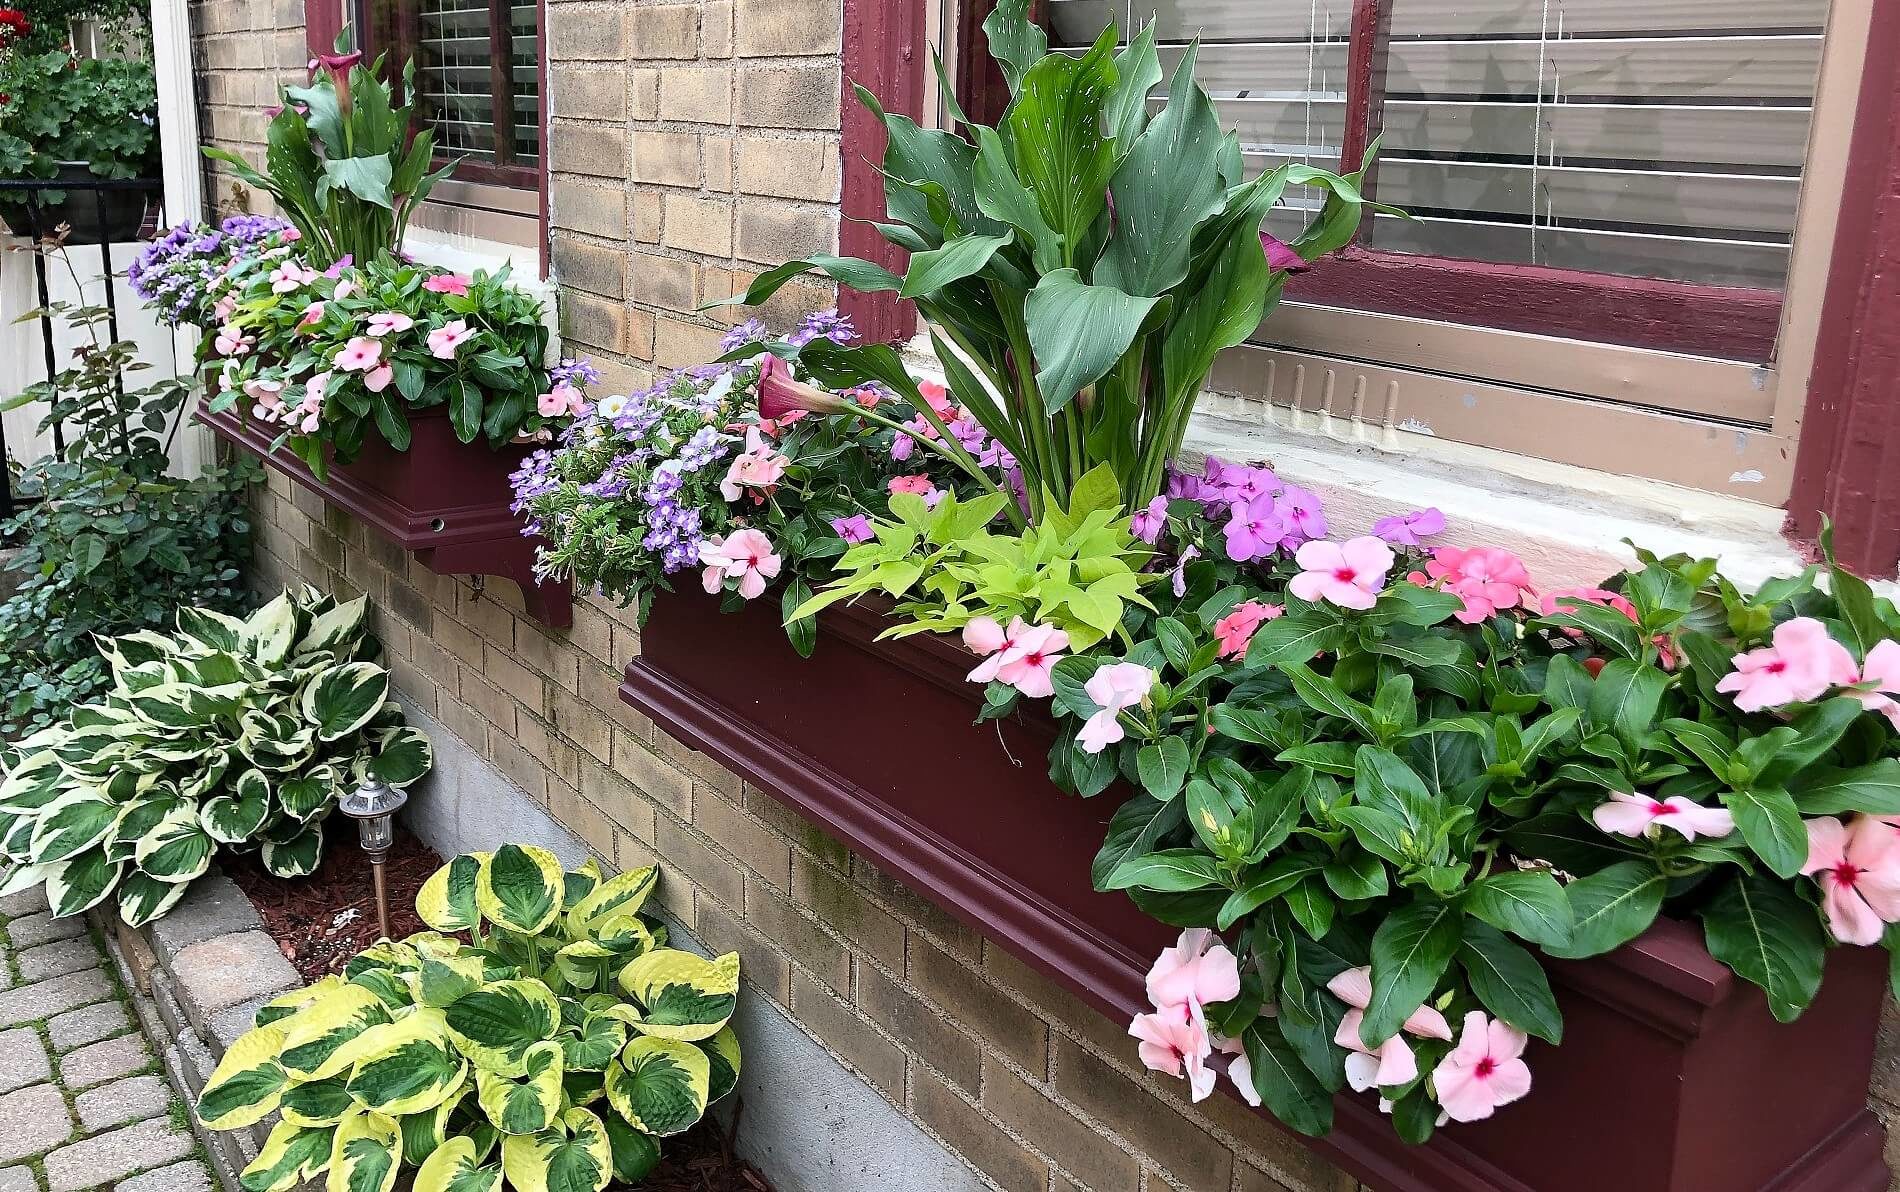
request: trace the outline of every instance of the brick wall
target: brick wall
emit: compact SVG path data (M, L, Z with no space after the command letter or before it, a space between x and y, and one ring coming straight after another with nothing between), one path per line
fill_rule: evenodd
M677 741L617 700L619 669L640 647L631 618L598 598L579 603L573 630L553 633L526 617L513 585L441 578L275 473L258 494L258 587L308 581L344 596L369 593L397 686L615 866L662 863L664 904L711 947L740 951L752 995L769 997L890 1101L1006 1192L1271 1192L1351 1192L1356 1183L1221 1094L1193 1108L1181 1084L1140 1071L1124 1031L781 806ZM835 246L839 181L839 0L547 0L551 106L551 246L567 342L599 360L616 392L642 385L658 370L711 359L720 330L746 312L694 313L701 304L736 293L764 266ZM262 106L273 101L275 77L302 78L305 57L298 0L201 0L192 6L207 136L261 164ZM1890 1010L1876 1080L1876 1111L1900 1118L1900 1023ZM828 288L790 284L767 314L780 324L831 301ZM209 191L221 208L265 207L216 166Z

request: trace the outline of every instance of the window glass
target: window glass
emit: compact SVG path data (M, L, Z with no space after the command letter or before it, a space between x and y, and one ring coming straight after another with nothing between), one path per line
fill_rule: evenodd
M514 170L529 178L539 166L541 122L538 59L539 9L536 3L511 4L506 0L365 0L372 17L365 22L377 52L388 52L394 65L409 56L415 60L418 120L435 131L438 154L463 157L472 168L463 175L508 182Z

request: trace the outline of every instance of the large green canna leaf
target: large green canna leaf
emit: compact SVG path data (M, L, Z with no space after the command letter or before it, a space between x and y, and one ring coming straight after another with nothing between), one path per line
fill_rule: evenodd
M706 1053L689 1043L654 1037L639 1037L630 1041L620 1060L608 1068L606 1090L610 1104L636 1129L662 1138L680 1134L700 1120L710 1100L710 1066Z
M706 309L731 304L758 305L767 301L792 279L811 272L821 272L833 280L862 293L895 291L902 287L904 280L882 266L862 259L825 254L816 254L778 266L759 275L744 292L722 302L710 304Z
M1063 267L1062 238L1044 217L1036 198L1021 182L996 129L980 126L975 129L978 151L973 168L976 201L980 209L993 218L1016 229L1030 248L1036 269L1041 273L1051 273Z
M605 1127L600 1118L586 1108L574 1108L561 1115L558 1126L527 1136L510 1136L502 1140L503 1169L510 1186L522 1192L601 1192L613 1175L613 1154Z
M1093 281L1136 295L1159 295L1182 283L1189 273L1194 234L1199 225L1223 209L1227 196L1219 174L1219 156L1223 135L1212 101L1193 78L1196 49L1190 48L1176 69L1168 105L1128 148L1109 185L1115 201L1115 230L1095 267Z
M1047 411L1061 410L1083 387L1097 382L1127 352L1158 299L1131 295L1110 286L1087 285L1075 269L1066 269L1044 276L1026 300L1025 321L1039 370L1036 378Z
M861 103L886 126L888 142L882 166L886 176L886 205L891 218L916 230L932 248L956 234L1000 234L1007 229L985 216L976 201L972 169L976 149L960 137L946 131L921 128L905 116L886 113L871 92L860 87L855 90ZM938 187L948 212L933 214L925 187ZM944 215L957 226L947 227L938 214Z
M1007 231L999 236L967 235L948 241L941 247L912 255L899 296L909 299L930 295L954 282L978 275L990 264L992 258L1013 240L1013 233Z
M982 25L989 53L1001 69L1012 92L1019 91L1024 74L1037 62L1049 53L1047 34L1039 22L1031 19L1030 12L1031 0L1000 0Z
M1088 265L1078 257L1079 246L1107 205L1107 187L1116 164L1115 144L1102 134L1102 122L1116 77L1112 57L1114 32L1110 28L1080 59L1062 53L1044 56L1027 70L1006 121L1016 174L1036 198L1044 219L1063 239L1065 265Z
M1119 152L1125 153L1148 124L1148 94L1164 77L1155 44L1155 24L1149 23L1139 30L1115 57L1116 85L1107 105L1104 128L1116 140Z

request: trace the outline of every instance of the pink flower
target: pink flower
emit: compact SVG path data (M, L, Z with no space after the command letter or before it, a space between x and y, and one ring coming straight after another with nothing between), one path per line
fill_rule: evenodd
M1452 1037L1448 1023L1436 1008L1422 1004L1402 1025L1401 1031L1372 1048L1366 1045L1361 1035L1363 1013L1372 998L1371 971L1369 965L1342 971L1330 980L1326 988L1348 1008L1335 1034L1334 1042L1349 1051L1345 1066L1349 1083L1356 1091L1407 1084L1417 1076L1416 1057L1402 1035L1448 1040Z
M918 388L926 403L947 423L956 416L956 406L950 399L947 386L926 380L918 381Z
M1662 827L1672 828L1691 842L1699 836L1713 839L1727 836L1735 829L1732 814L1726 809L1701 806L1682 796L1674 796L1660 801L1643 793L1611 793L1610 799L1593 810L1592 817L1597 826L1605 832L1637 838L1658 833Z
M830 524L834 530L847 544L856 545L869 541L875 537L875 532L868 518L863 514L857 514L849 517L831 519ZM966 642L968 637L966 625Z
M764 441L756 427L747 430L747 450L734 458L720 486L721 495L729 502L738 500L746 488L770 491L783 476L788 460L783 456L778 454Z
M384 362L369 370L364 376L364 383L369 392L380 393L387 389L394 379L393 367L389 363Z
M1419 546L1423 538L1434 536L1443 532L1447 522L1442 512L1433 506L1424 509L1381 519L1372 526L1372 535L1396 545Z
M1230 508L1230 517L1223 529L1226 553L1232 561L1244 563L1271 555L1287 535L1288 528L1272 495L1260 495L1247 502L1234 502Z
M888 483L888 490L891 494L908 493L919 495L926 495L934 490L934 486L927 476L921 474L894 476Z
M227 322L235 311L237 306L236 297L227 295L217 301L213 309L213 321L221 323Z
M1265 232L1261 232L1260 237L1270 270L1294 273L1303 272L1311 268L1311 264L1289 245Z
M1210 1038L1216 1051L1232 1056L1228 1068L1228 1076L1244 1101L1256 1109L1262 1105L1262 1098L1255 1085L1250 1060L1246 1053L1242 1039L1211 1034ZM1270 1009L1262 1013L1272 1013Z
M382 346L379 340L360 336L353 338L333 355L332 364L343 371L366 371L380 363Z
M986 616L977 616L966 623L962 635L965 646L980 655L991 655L1004 648L1010 641L1009 633L993 618ZM1024 623L1017 617L1015 624L1019 626Z
M744 599L753 600L763 594L769 580L779 575L783 560L774 551L770 541L759 529L740 529L724 539L716 537L703 541L700 546L700 561L706 566L701 580L707 592L717 594L728 580L737 580L739 592Z
M1087 753L1099 753L1109 745L1121 741L1126 734L1118 716L1121 711L1140 704L1154 687L1155 675L1149 668L1133 663L1102 664L1085 685L1085 691L1099 710L1088 718L1077 734L1076 743Z
M1424 574L1412 573L1408 578L1412 583L1439 586L1460 596L1466 605L1454 618L1465 624L1479 624L1499 611L1525 604L1534 596L1528 571L1520 559L1509 552L1493 547L1454 548L1441 547L1434 550Z
M305 381L303 399L295 410L290 411L291 418L297 422L298 428L304 434L314 434L320 425L320 417L328 386L332 378L332 373L326 371L314 374Z
M997 679L1016 688L1020 694L1030 698L1047 698L1053 695L1052 671L1069 644L1067 633L1053 626L1037 625L1029 628L1015 640L1010 649L998 653L994 658L1001 660L996 673Z
M295 329L299 331L305 330L317 324L322 319L327 305L322 301L316 301L307 305Z
M282 393L285 387L283 382L264 378L254 378L243 383L243 391L254 401L253 416L272 422L283 409Z
M423 283L423 289L429 292L459 296L466 296L473 279L467 275L457 274L445 274L428 277Z
M1184 929L1174 946L1163 949L1147 975L1146 990L1152 1004L1163 1010L1180 1005L1186 1005L1195 1021L1203 1020L1205 1006L1228 1001L1238 996L1241 988L1237 959L1211 929Z
M1154 544L1158 539L1167 522L1167 497L1157 496L1145 507L1131 516L1130 530L1133 536L1146 543Z
M214 341L214 349L219 355L228 356L248 354L255 341L234 324L226 324L218 329Z
M1900 729L1900 701L1893 697L1900 694L1900 642L1885 639L1869 650L1859 673L1859 683L1873 683L1873 689L1852 693L1866 708L1886 716L1896 729Z
M1138 1040L1138 1056L1147 1068L1174 1077L1185 1076L1189 1083L1191 1100L1197 1102L1211 1094L1217 1075L1205 1062L1212 1050L1205 1024L1188 1014L1185 1006L1175 1006L1153 1013L1137 1015L1131 1022L1128 1033Z
M269 276L272 293L277 294L284 294L292 292L321 277L317 272L303 268L293 260L285 263L272 270Z
M474 335L463 320L456 320L428 333L427 344L432 355L439 359L450 360L455 358L459 345Z
M1453 1121L1468 1122L1489 1118L1497 1107L1522 1099L1531 1089L1531 1075L1521 1056L1529 1040L1525 1033L1475 1010L1467 1014L1459 1044L1433 1071L1432 1077L1439 1105Z
M1237 605L1230 613L1215 624L1213 632L1220 645L1216 657L1227 659L1243 656L1254 633L1262 623L1278 618L1284 613L1284 606L1267 604L1250 600Z
M356 286L353 281L346 279L341 281L333 288L332 295L333 300L343 300L356 292ZM331 270L325 272L324 277L335 278L341 265L347 263L347 259L338 266L333 266Z
M1849 825L1832 816L1808 819L1809 855L1801 873L1815 875L1823 893L1823 907L1833 936L1845 944L1872 945L1882 940L1885 924L1900 921L1900 835L1894 827L1872 816L1857 816Z
M1619 593L1599 588L1587 587L1552 590L1541 598L1540 611L1546 615L1559 612L1572 614L1580 603L1594 604L1612 608L1622 613L1633 622L1640 620L1638 612L1628 599ZM1579 631L1567 630L1574 636Z
M1294 557L1303 571L1290 581L1289 589L1294 595L1311 602L1327 601L1343 608L1365 610L1373 607L1395 558L1389 546L1376 537L1362 536L1341 544L1329 541L1314 541L1301 546Z
M537 409L542 416L551 418L578 415L585 407L585 398L578 389L566 383L558 383L548 392L540 394L537 400Z
M381 337L390 333L400 333L411 329L415 325L412 316L399 312L381 312L369 316L367 331L370 336Z
M1755 649L1734 658L1735 670L1721 679L1716 690L1734 694L1737 708L1747 713L1821 698L1834 685L1849 685L1859 680L1851 653L1829 636L1825 626L1814 618L1798 617L1776 626L1770 646Z
M794 415L806 413L833 414L846 410L846 401L837 395L795 379L789 365L782 359L768 354L763 358L758 385L758 404L761 417L769 421L780 422Z

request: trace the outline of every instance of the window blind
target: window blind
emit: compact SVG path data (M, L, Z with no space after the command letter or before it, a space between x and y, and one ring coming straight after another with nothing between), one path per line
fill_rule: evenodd
M533 3L509 5L503 0L417 0L417 84L427 123L435 130L439 153L463 155L473 162L530 167L538 162L540 126L536 7Z
M1363 240L1375 249L1724 285L1779 288L1785 280L1826 14L1826 0L1390 0L1371 123L1384 139L1372 188L1378 198L1414 213L1416 220L1374 217ZM1253 169L1268 168L1290 158L1334 167L1346 121L1352 4L1338 0L1049 0L1055 44L1072 49L1089 44L1111 18L1125 29L1153 20L1169 68L1192 37L1203 38L1197 74L1217 100L1224 124L1239 129ZM1269 230L1297 230L1302 214L1290 209Z

